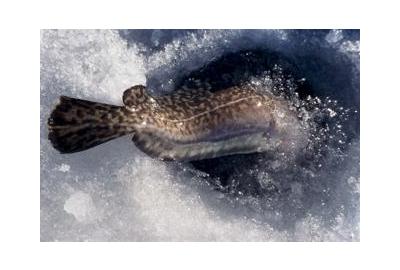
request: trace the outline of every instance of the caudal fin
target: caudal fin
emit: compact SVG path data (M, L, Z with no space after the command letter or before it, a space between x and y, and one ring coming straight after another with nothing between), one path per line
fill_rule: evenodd
M63 153L71 153L85 150L118 137L122 136L130 132L123 123L125 117L122 111L122 107L94 102L62 96L61 95L60 101L51 114L48 120L48 137L54 148Z

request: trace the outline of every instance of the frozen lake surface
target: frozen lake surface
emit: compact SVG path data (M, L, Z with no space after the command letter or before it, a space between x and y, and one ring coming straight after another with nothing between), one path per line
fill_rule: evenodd
M42 30L41 38L41 241L359 241L359 175L359 31L323 30L215 30L211 31L177 30L102 30L96 31L58 30ZM64 95L112 104L122 105L121 97L124 90L136 84L146 85L155 94L165 94L188 82L190 78L195 78L216 88L245 80L283 96L298 110L299 116L311 134L306 150L299 156L256 154L227 157L184 164L154 160L139 151L127 136L83 152L61 156L47 141L47 119L59 96Z

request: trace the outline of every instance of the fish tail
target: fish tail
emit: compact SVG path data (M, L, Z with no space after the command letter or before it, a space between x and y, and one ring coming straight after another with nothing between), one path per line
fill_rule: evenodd
M126 117L123 113L122 107L94 102L62 96L61 95L59 104L53 110L48 120L48 137L54 148L61 153L70 153L82 151L129 133L133 131L126 124Z

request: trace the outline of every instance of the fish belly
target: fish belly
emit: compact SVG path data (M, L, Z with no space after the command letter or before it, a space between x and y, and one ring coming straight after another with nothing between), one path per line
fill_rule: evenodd
M153 133L149 132L141 132L134 135L133 140L136 146L151 157L163 160L178 161L189 161L213 158L236 154L243 154L257 152L264 152L276 147L277 142L271 139L266 132L257 132L235 136L221 140L203 141L183 143L160 137Z

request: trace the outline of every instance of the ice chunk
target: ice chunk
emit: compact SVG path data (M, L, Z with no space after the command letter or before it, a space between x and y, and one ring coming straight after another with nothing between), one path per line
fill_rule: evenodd
M336 43L342 40L343 39L343 35L342 30L341 30L333 29L335 30L331 30L327 35L326 38L325 38L328 43Z
M70 165L63 163L59 166L58 170L62 172L68 172L70 169Z
M77 221L85 223L90 222L96 219L96 208L94 204L90 195L81 191L77 191L70 196L66 201L64 205L64 210L68 213L74 216Z

